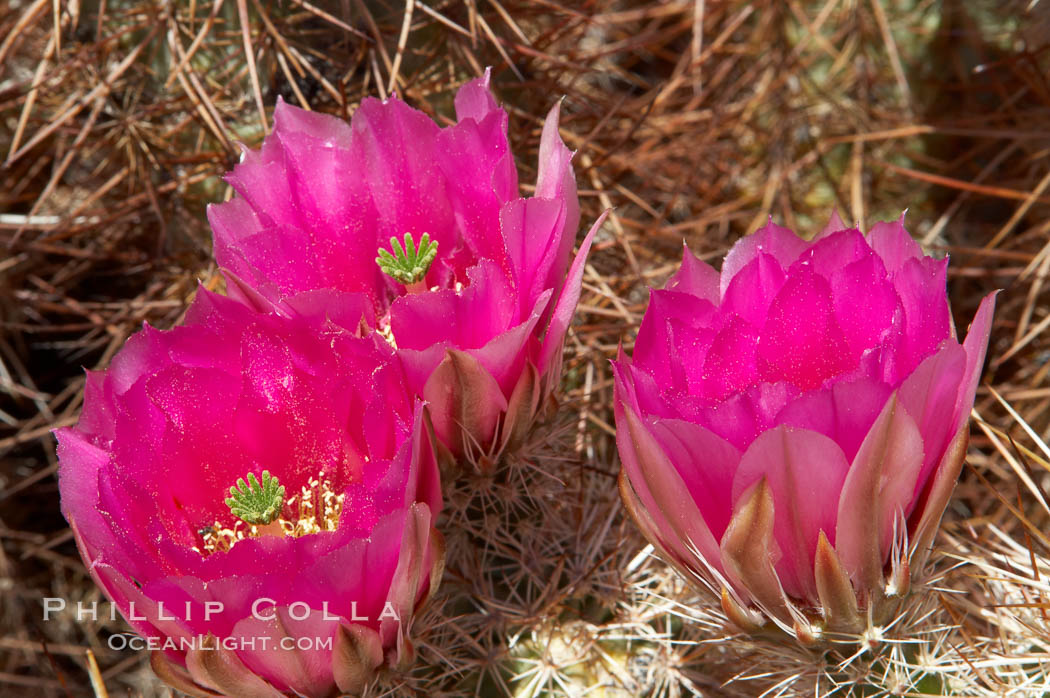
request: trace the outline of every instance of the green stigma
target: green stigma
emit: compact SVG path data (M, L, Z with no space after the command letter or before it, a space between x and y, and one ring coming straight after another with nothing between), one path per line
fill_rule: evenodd
M267 525L278 517L282 509L285 492L285 487L280 485L277 479L264 470L261 484L253 473L248 474L248 483L242 477L237 480L236 486L230 486L230 496L225 501L232 514L251 525Z
M425 276L430 266L436 257L438 245L437 241L431 241L428 233L423 234L418 248L416 247L411 233L405 233L404 238L405 245L403 250L396 237L391 237L390 241L394 254L380 247L376 261L382 271L404 285L420 282Z

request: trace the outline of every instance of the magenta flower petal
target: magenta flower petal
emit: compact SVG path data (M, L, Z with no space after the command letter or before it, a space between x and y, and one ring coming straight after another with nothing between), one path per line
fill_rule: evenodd
M668 281L666 285L667 290L678 291L707 300L713 304L718 304L720 295L719 282L719 273L708 264L695 257L689 250L687 246L683 244L682 262L678 271Z
M284 155L282 146L275 140L271 140L256 152L242 147L242 160L226 178L228 183L244 197L254 212L258 213L258 222L265 226L293 225L298 221L299 211L291 204L294 200L290 181L286 177L278 178L266 176L267 171L274 167L284 167Z
M722 401L701 400L702 405L695 413L698 422L707 426L715 433L726 439L740 450L745 450L759 434L774 426L777 417L798 393L798 388L787 382L772 383L762 382L731 395Z
M544 375L551 377L560 365L562 348L566 332L570 323L580 296L585 263L594 238L607 216L605 211L595 222L584 239L568 270L564 284L561 288L551 316L550 323L542 339L542 347L538 364ZM575 193L575 183L572 188Z
M620 487L627 509L649 540L693 582L722 591L723 609L740 628L754 631L770 618L808 644L820 640L822 629L860 633L865 615L882 619L887 597L906 593L910 573L919 571L965 453L965 419L972 405L990 330L994 296L985 298L962 345L954 336L945 291L947 261L925 257L899 221L876 225L867 236L849 227L836 214L810 243L771 223L737 242L726 257L720 276L688 254L665 290L653 290L636 339L633 360L621 355L614 361L617 442L623 464Z
M791 230L774 224L771 221L751 235L740 239L728 253L722 267L720 287L723 295L734 276L761 252L771 255L785 269L790 267L807 246L806 242L794 234Z
M483 76L467 83L458 91L454 99L456 114L459 121L470 119L480 122L492 112L502 112L492 95L490 90L491 68L486 68Z
M830 279L835 321L842 330L851 355L859 359L868 350L887 342L893 342L899 333L894 327L894 315L903 313L900 299L879 258L869 253L861 258L848 264L829 267L833 270Z
M738 317L730 317L727 323L714 338L703 360L703 373L701 379L701 388L705 397L720 401L745 390L756 381L758 371L756 359L758 335L758 330L752 325Z
M485 338L480 332L471 332L469 322L462 327L472 334L458 342L442 340L438 334L443 326L435 323L434 343L418 342L419 349L410 346L398 348L408 385L419 394L445 355L447 349L463 346L470 347L464 351L473 356L500 386L501 395L510 395L516 382L520 379L525 363L538 352L533 332L541 319L541 312L549 303L550 293L548 289L537 301L531 315L517 326L498 334L481 346L474 346ZM439 304L431 308L426 305L436 294L403 297L392 307L392 314L404 327L413 327L415 337L445 311L448 318L469 312L470 304L476 304L482 313L490 313L493 309L483 295L465 293L459 296L449 295L445 299L453 309L444 308Z
M705 300L683 293L667 290L652 290L650 294L650 311L644 319L636 338L634 356L638 365L665 377L671 377L675 388L684 391L689 381L697 381L704 372L702 347L709 347L716 336L716 329L697 327L696 319L713 315L715 307ZM686 364L677 359L679 347L687 343L696 354L696 361Z
M227 269L231 270L242 276L248 276L252 274L251 266L237 248L263 231L263 224L250 203L245 198L235 197L222 205L208 205L207 216L216 240L225 240L229 246L221 246L217 243L215 247L215 256L224 258L219 262Z
M935 467L957 429L954 418L966 362L965 350L954 342L949 341L935 354L926 358L899 387L899 399L901 404L914 419L923 437L924 457L915 489L921 489L931 471Z
M986 354L994 310L997 291L984 297L967 332L963 345L967 357L965 372L956 407L954 422L956 429L960 428L967 420L974 401L977 385Z
M520 324L491 339L486 345L470 352L497 381L504 395L510 395L517 381L521 379L524 369L524 364L537 354L539 346L534 336L535 329L540 322L543 309L548 307L550 296L549 289L538 298L532 313Z
M642 319L635 342L633 354L634 363L651 373L666 378L670 376L674 349L673 340L669 333L669 327L671 304L662 302L671 292L651 288L648 307L649 310ZM678 373L684 375L684 371L680 369Z
M689 568L702 564L699 560L708 561L721 571L721 562L717 553L718 544L703 516L692 498L672 495L688 488L650 431L638 418L633 407L618 400L616 404L618 424L622 424L624 429L618 430L617 439L626 477L660 536L657 543L675 555L675 561ZM693 549L699 552L700 560L696 559Z
M506 140L507 114L497 108L478 121L463 120L453 129L441 130L436 139L437 149L445 154L438 162L442 172L456 222L462 231L463 241L468 249L479 259L502 260L507 255L503 238L491 232L499 229L502 203L511 201L517 196L518 181L513 159ZM460 175L477 169L489 176L476 179Z
M836 207L836 209L833 210L828 222L818 235L813 239L817 240L821 239L841 230L844 230L850 227L843 222Z
M743 493L764 477L773 494L775 522L774 535L783 556L775 566L787 594L799 597L813 597L817 593L813 576L813 566L818 535L822 530L833 541L836 519L836 506L849 466L840 448L828 436L808 430L781 426L762 433L744 453L732 481L732 500L736 505Z
M856 365L848 350L845 335L835 318L830 284L828 280L804 266L791 276L774 296L766 321L758 337L758 373L761 379L770 382L787 381L804 391L820 387L827 379L849 370Z
M275 133L279 133L283 162L292 196L292 200L259 202L252 198L255 181L241 183L236 189L253 204L253 208L264 218L283 208L296 215L277 221L290 228L318 231L316 215L333 224L361 226L374 209L372 205L348 195L348 191L362 191L366 182L349 168L345 150L352 145L352 133L345 122L331 116L298 109L279 100L274 113ZM260 178L267 178L273 167L261 167L252 174ZM316 242L321 243L325 238L317 237ZM234 176L243 166L234 170Z
M904 311L904 325L901 329L899 346L897 350L899 366L898 380L913 370L921 361L939 346L941 339L951 334L951 319L946 297L934 297L935 290L944 289L947 272L947 260L908 259L894 275L894 284L901 299Z
M77 431L68 427L55 431L58 442L57 452L60 462L71 464L64 469L68 474L65 481L72 490L88 492L99 488L99 472L107 466L110 457L107 451L92 444ZM90 499L71 498L63 501L63 512L68 519L80 522L78 526L91 530L104 526L105 522L101 512L91 505ZM87 548L89 560L97 556L98 544L92 539L77 543L83 549Z
M273 285L287 293L293 293L297 290L317 288L323 281L323 267L303 268L288 263L288 260L308 258L315 256L316 246L314 239L307 232L295 227L280 225L271 225L245 239L241 244L238 252L241 257L253 260L253 265L245 270L249 274L244 278ZM236 273L242 273L243 266L231 261L228 266Z
M561 228L565 208L557 200L533 198L508 202L500 211L500 226L505 235L510 264L515 271L515 281L521 290L520 299L521 312L527 312L527 308L544 289L551 289L560 284L565 272L564 267L558 268L556 263L560 260L558 248L562 241Z
M622 388L626 397L639 407L639 414L644 414L670 418L680 418L690 411L678 409L684 405L669 402L662 393L661 386L657 385L650 373L636 366L633 361L624 362L624 358L622 354L617 360L621 365L614 364L623 374Z
M896 273L909 259L922 260L924 256L920 247L906 230L903 225L903 214L899 220L891 222L879 222L874 224L868 235L869 242L873 251L880 257L889 273Z
M188 622L170 611L177 609L184 609L186 599L192 603L197 600L185 595L174 595L170 593L159 595L153 594L153 584L146 585L141 589L123 573L116 568L104 563L98 562L92 566L93 577L99 585L122 611L132 628L145 636L159 636L180 639L188 639L194 636L195 632Z
M721 307L745 320L756 328L762 328L766 321L770 306L787 279L784 269L772 255L760 251L734 275L722 297Z
M830 437L843 452L848 462L852 461L868 431L892 392L889 386L881 382L865 378L848 382L836 383L827 390L809 392L788 403L776 418L776 423L808 429Z
M806 265L816 272L830 279L831 272L841 267L871 257L871 250L862 233L856 229L843 229L831 234L822 236L811 243L796 259L791 266L793 271Z
M474 349L484 345L501 331L509 328L521 315L511 303L511 282L494 262L484 260L467 272L471 284L458 293L448 288L430 293L401 296L392 305L390 312L390 326L395 337L399 338L398 347L419 350L446 341L462 349Z
M682 479L705 522L716 538L720 539L728 525L732 510L732 502L721 494L731 490L734 476L740 464L741 453L728 442L701 426L687 421L675 419L662 419L653 423L651 431ZM704 468L695 466L703 462Z
M539 153L536 193L537 197L565 202L564 228L574 231L578 227L580 213L575 179L571 165L572 152L566 147L559 134L560 110L560 103L553 106L546 117L542 132ZM571 251L571 236L567 243L564 238L558 256L565 260Z

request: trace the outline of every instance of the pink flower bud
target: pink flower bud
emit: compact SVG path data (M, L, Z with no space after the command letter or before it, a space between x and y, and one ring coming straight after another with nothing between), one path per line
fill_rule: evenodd
M463 85L454 99L458 122L444 128L398 99L363 101L350 122L277 103L274 129L258 151L249 151L227 178L239 196L209 209L217 259L233 282L234 295L276 301L298 293L325 289L365 297L363 323L380 331L397 350L413 393L427 401L434 431L451 454L484 463L515 442L539 414L559 381L562 343L579 296L584 264L593 233L586 238L570 268L570 255L580 216L570 152L558 136L559 107L553 107L543 127L535 195L521 199L515 165L507 137L508 117L489 93L487 75ZM418 242L426 233L429 256L421 248L417 265L405 235Z
M83 412L76 427L58 430L62 506L91 575L153 651L153 667L166 682L190 694L329 696L337 691L359 692L381 666L407 661L412 652L406 634L416 609L439 581L444 545L431 524L442 506L436 463L422 420L422 405L408 397L401 369L384 341L356 335L314 313L264 314L201 289L183 325L165 333L147 327L131 338L105 371L88 373ZM242 497L249 489L275 508L252 525L244 511L257 503Z
M947 261L925 257L900 222L877 223L867 236L845 226L836 216L810 243L772 223L737 242L727 255L720 274L685 251L681 268L663 290L654 290L631 357L615 360L617 442L623 465L619 486L628 509L651 543L688 578L721 594L726 614L738 625L752 630L769 620L804 641L823 630L857 631L869 604L877 617L884 598L903 595L924 558L962 465L968 434L967 421L986 351L995 295L984 298L963 344L956 339L945 292Z

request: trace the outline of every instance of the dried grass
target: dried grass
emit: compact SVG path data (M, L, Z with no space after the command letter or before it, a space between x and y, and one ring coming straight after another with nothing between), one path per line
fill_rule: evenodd
M41 597L99 601L58 509L52 429L76 421L83 383L81 367L102 367L144 320L163 328L176 323L199 283L218 284L203 207L230 193L217 176L237 161L238 142L259 143L277 97L346 117L364 95L397 93L439 119L448 117L453 88L492 64L496 92L511 113L512 137L525 183L532 179L541 118L557 95L564 95L562 131L575 156L586 220L615 205L588 265L583 298L567 351L567 398L551 433L539 433L531 450L489 482L468 481L449 495L449 574L439 603L419 622L421 667L384 685L392 695L845 695L828 678L865 675L874 687L966 695L1038 695L1050 691L1050 510L1043 494L1050 483L1050 190L1050 9L1045 2L934 0L641 1L411 0L403 3L233 0L66 2L11 0L0 13L0 341L0 694L90 695L92 673L115 695L164 695L139 655L111 651L104 642L123 622L41 621ZM651 286L661 284L677 265L682 243L716 263L734 240L771 216L799 230L818 230L832 207L865 226L908 209L908 226L930 248L953 255L949 286L957 324L964 328L984 293L1002 287L967 467L939 541L934 592L892 632L883 658L858 657L836 674L796 655L723 639L725 631L708 599L692 595L644 546L617 504L609 363L619 341L629 350ZM892 642L912 628L922 643L907 647Z

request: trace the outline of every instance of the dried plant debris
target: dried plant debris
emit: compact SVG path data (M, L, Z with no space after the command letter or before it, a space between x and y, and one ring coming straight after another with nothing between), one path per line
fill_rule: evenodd
M58 506L53 430L77 421L85 368L101 368L144 320L164 329L177 322L199 284L218 289L204 207L230 195L220 176L269 130L276 99L347 117L364 96L394 94L442 121L451 117L454 89L492 65L498 97L508 110L519 163L533 162L551 96L563 95L561 133L574 156L585 221L614 206L592 249L575 324L567 341L563 398L556 416L534 431L522 453L493 473L471 475L447 495L448 572L438 596L415 622L417 663L373 688L374 695L483 696L770 696L927 694L1035 696L1050 692L1050 512L1045 495L1050 482L1050 179L1050 5L1026 0L707 2L700 0L563 2L418 0L404 3L225 0L66 3L14 0L0 7L0 469L0 694L93 695L92 680L113 695L166 696L143 653L110 649L109 637L127 630L88 577ZM948 287L957 324L972 317L981 297L1001 287L966 466L930 560L923 602L903 608L860 652L815 654L734 635L712 595L696 593L648 549L618 504L610 364L620 344L630 350L648 295L676 269L683 244L715 265L735 239L772 218L797 230L816 230L834 207L848 223L894 218L906 205L909 227L932 252L953 255ZM42 621L43 598L66 598L71 610ZM76 602L99 613L75 618Z

